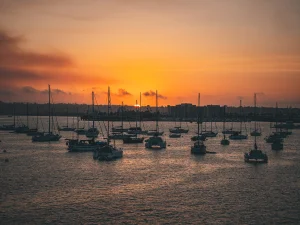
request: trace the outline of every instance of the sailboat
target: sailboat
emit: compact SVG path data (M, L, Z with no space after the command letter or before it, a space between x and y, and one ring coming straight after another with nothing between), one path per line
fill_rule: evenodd
M0 126L0 130L10 131L14 131L16 126L15 115L15 103L13 103L13 124L7 125L2 125Z
M128 136L123 138L123 143L126 144L139 143L143 143L144 139L144 137L139 137L138 138L137 133L135 133L134 136ZM137 101L136 102L136 113L135 111L136 115L136 130L138 126L137 127L137 122L138 108L137 110L138 106Z
M221 141L221 145L229 145L230 143L230 142L227 138L226 140L226 136L224 132L223 135L223 139ZM224 104L224 113L223 118L224 116L223 123L223 131L225 131L226 116L226 108Z
M46 142L55 141L59 141L61 137L59 134L53 134L51 130L51 96L51 92L50 85L48 85L48 93L49 97L48 108L49 112L48 110L49 115L48 120L48 133L44 133L33 136L32 139L33 142Z
M283 142L283 138L287 137L286 136L286 135L278 131L278 129L279 129L277 125L278 115L277 110L278 112L278 105L276 101L276 107L275 120L275 124L274 128L276 129L275 132L274 132L267 137L265 139L267 143L271 143L275 142L278 143Z
M118 140L117 139L123 140L125 138L135 136L134 134L129 134L125 132L129 129L124 129L123 116L123 111L124 105L123 107L123 103L122 101L121 114L121 126L113 127L112 128L112 134L110 135L110 139Z
M68 118L69 118L68 113L69 115L68 110L68 103L67 105L67 125L65 126L59 127L58 130L61 131L75 131L75 128L73 127L69 127ZM74 116L73 118L73 125L74 123Z
M15 133L27 133L29 130L29 117L28 112L29 114L28 109L28 102L26 105L26 121L27 121L26 125L24 124L22 124L22 125L15 128Z
M273 150L283 150L283 139L280 137L282 137L281 133L278 132L278 127L279 126L274 126L276 127L276 131L273 135L272 137L271 135L271 143L272 141L271 148ZM277 109L278 107L276 102L276 104L276 125L277 125Z
M191 146L191 153L194 154L206 154L206 147L203 142L204 141L200 140L199 135L200 137L200 127L199 129L200 123L200 116L201 118L200 113L201 109L200 108L200 92L198 95L198 111L197 128L198 140L195 142L193 146Z
M78 123L76 129L73 131L79 135L85 135L87 131L85 128L85 123L83 127L79 127L79 121L80 119L78 107L77 105L77 121Z
M243 135L242 132L242 122L243 124L242 119L242 100L240 100L240 130L238 132L234 133L229 136L229 139L234 140L240 140L247 139L248 137L248 135Z
M187 133L189 132L189 129L185 129L181 127L181 118L180 121L180 125L179 126L175 126L174 128L169 129L169 132L172 133L176 134Z
M213 132L212 128L213 120L213 119L212 114L210 119L211 119L210 125L211 129L210 131L206 131L206 127L205 130L205 131L200 134L203 135L206 137L216 137L218 133L219 132Z
M231 123L231 128L227 129L224 128L222 132L222 134L230 134L239 133L239 131L234 130L233 127L233 120Z
M99 147L94 151L93 156L94 159L103 160L111 160L124 157L123 156L123 151L121 148L117 148L114 146L110 145L109 130L109 118L111 105L110 92L110 87L108 87L108 115L107 128L108 126L107 135L107 143L105 146L101 147Z
M150 137L146 140L145 141L145 147L149 149L162 149L166 148L166 141L163 140L159 135L158 117L159 114L158 109L158 95L156 90L156 132Z
M252 136L261 136L262 135L260 127L258 128L260 129L256 128L249 134ZM255 103L254 108L256 114L256 100Z
M31 136L42 135L43 133L44 132L40 132L38 131L39 123L39 114L38 105L36 104L37 109L36 122L36 128L33 128L29 129L28 133L27 131L27 136Z
M257 138L258 137L254 136L254 149L250 150L250 152L244 154L244 161L247 162L259 162L266 163L268 162L268 158L267 154L262 152L262 151L258 149L256 140ZM256 94L254 94L254 102L256 106ZM256 119L255 122L255 129L257 128L256 125ZM256 112L254 116L256 117Z
M86 135L85 133L86 137L90 138L94 138L98 137L99 131L95 126L95 122L94 117L95 117L94 104L94 92L92 92L92 120L93 118L92 123L92 128L89 128L86 133Z
M76 132L76 138L74 139L65 139L67 140L66 144L68 147L68 151L71 152L91 152L95 151L100 145L100 147L106 145L106 141L96 141L95 138L89 139L79 139L79 133ZM79 116L77 119L77 125L76 129L78 129L79 125ZM78 108L77 110L77 115L78 113Z
M148 132L147 130L143 130L141 126L142 126L141 116L141 112L139 110L140 114L140 123L138 127L137 124L137 117L136 120L136 126L132 127L130 127L127 131L128 134L136 134L134 135L141 134L147 134ZM140 110L141 108L141 92L140 94ZM137 106L137 101L136 104Z

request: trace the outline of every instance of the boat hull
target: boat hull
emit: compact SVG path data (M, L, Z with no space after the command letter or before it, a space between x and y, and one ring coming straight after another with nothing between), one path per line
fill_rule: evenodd
M46 142L59 141L61 137L60 135L56 134L57 135L51 134L45 134L47 135L43 135L33 136L32 139L33 142Z
M248 139L248 136L246 135L231 135L230 134L229 139L234 140L241 140Z
M230 143L231 142L227 139L222 139L221 141L221 145L229 145Z
M169 138L180 138L181 136L181 134L171 134L170 133Z
M94 151L93 155L93 159L103 161L108 161L120 158L124 157L123 156L123 151L122 149L118 149L111 146L103 146L105 147L98 148L98 149Z
M126 138L124 138L123 141L124 144L130 144L139 143L143 143L144 139L145 138L140 138L132 137L134 138L128 137Z
M198 155L202 155L206 154L206 146L201 146L197 147L193 146L191 148L191 153L194 154Z
M262 151L254 150L253 150L249 153L245 153L244 156L244 161L249 163L253 162L254 163L268 163L268 158L266 154L261 152Z

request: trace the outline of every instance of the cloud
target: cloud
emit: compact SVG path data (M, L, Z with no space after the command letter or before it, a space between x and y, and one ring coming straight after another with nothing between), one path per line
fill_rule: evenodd
M4 82L5 81L9 80L15 82L13 81L30 80L43 80L45 79L45 75L44 77L34 72L16 68L9 68L1 67L0 65L0 80Z
M118 89L118 94L116 95L121 96L130 96L133 95L124 89Z
M8 97L15 96L15 94L12 90L6 89L1 88L0 91L0 97L4 98Z
M53 94L63 94L64 95L71 94L71 92L68 93L60 89L52 89L51 92Z
M30 102L40 100L38 101L43 101L47 99L48 93L48 89L40 90L35 88L31 86L24 86L20 87L4 85L0 84L0 100L6 101L8 100L19 101L23 101ZM73 95L73 93L64 91L65 90L59 89L52 89L51 92L52 95L57 96L56 99L61 100L61 99L65 100L67 95Z
M21 88L22 92L30 94L35 94L39 92L38 90L30 86L26 86Z
M0 66L11 67L15 68L22 67L65 67L74 65L73 61L68 57L64 55L60 54L48 53L40 53L22 49L21 44L25 42L25 38L21 36L12 36L8 34L3 30L0 29Z
M144 91L143 96L147 97L151 97L156 96L156 92L155 92L151 90L146 92L145 93ZM160 94L158 94L158 98L165 99L167 99L167 97Z
M60 89L51 89L51 94L55 94L59 95L60 94L65 95L69 94L69 95L73 94L70 92L68 93ZM44 89L46 90L38 91L39 92L42 94L48 94L48 89Z

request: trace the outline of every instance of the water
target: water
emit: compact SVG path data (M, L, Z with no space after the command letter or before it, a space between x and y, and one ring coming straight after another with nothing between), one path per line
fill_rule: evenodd
M163 122L159 124L164 131L168 146L166 150L158 151L145 150L144 144L123 145L121 141L116 141L116 145L124 149L123 159L109 162L94 161L91 153L67 153L64 138L72 138L72 132L61 132L63 138L57 143L32 143L30 137L23 134L12 134L0 131L0 168L1 172L0 183L1 192L0 203L0 224L62 224L77 224L81 223L114 224L126 223L133 224L236 224L300 224L300 130L293 130L293 134L284 140L284 151L276 152L271 150L270 144L265 143L263 138L270 133L269 123L262 123L263 136L258 137L258 146L269 155L269 164L244 164L243 154L253 146L253 137L240 141L231 141L230 146L220 146L222 124L218 123L219 135L206 141L207 150L217 152L203 156L190 155L191 137L195 134L197 127L196 123L181 124L190 128L190 132L179 139L168 139L168 129L176 125L171 122ZM0 123L10 124L11 118L1 116ZM148 129L154 129L155 122L147 122L143 125ZM66 125L66 117L59 117L58 122L62 125ZM46 117L42 117L44 127L47 128ZM103 123L96 122L97 126L101 125L104 131ZM30 118L30 123L35 123L34 118ZM3 148L8 153L2 153ZM7 158L10 162L3 162ZM240 127L236 122L235 127Z

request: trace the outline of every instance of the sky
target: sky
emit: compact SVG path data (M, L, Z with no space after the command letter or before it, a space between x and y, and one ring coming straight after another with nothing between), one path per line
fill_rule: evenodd
M47 102L45 91L51 84L53 101L57 103L91 103L91 91L95 92L97 104L105 104L107 100L107 89L110 85L112 104L135 104L142 92L142 105L155 105L155 90L159 93L159 105L173 105L183 103L197 104L197 95L201 93L201 105L214 104L237 106L241 98L244 105L253 105L253 94L258 93L257 103L261 106L274 106L277 101L281 107L290 106L300 108L300 0L118 0L0 0L0 101Z

